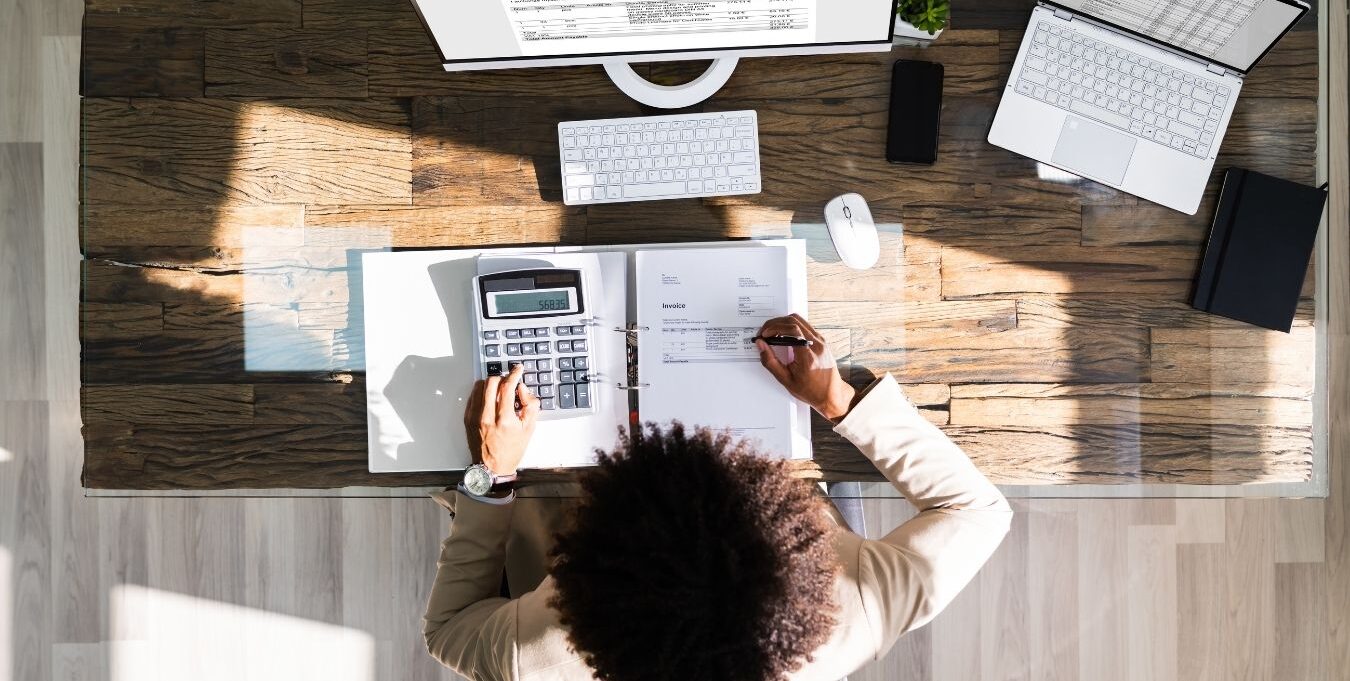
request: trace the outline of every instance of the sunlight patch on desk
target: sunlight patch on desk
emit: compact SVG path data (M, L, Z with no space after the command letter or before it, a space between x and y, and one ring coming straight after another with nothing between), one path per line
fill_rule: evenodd
M381 227L303 228L296 237L303 246L278 246L277 228L248 228L243 231L243 324L245 369L249 371L363 371L365 362L362 335L361 272L360 252L388 250L391 238L388 230ZM281 239L282 244L296 239Z
M12 452L7 449L3 447L0 447L0 463L8 462L13 460L15 458Z
M197 681L374 681L376 642L370 632L133 584L115 585L110 595L110 626L113 639L110 643L109 681L145 681L153 679L193 679Z
M1044 163L1037 162L1037 175L1039 179L1049 181L1064 183L1077 183L1083 180L1081 177L1072 173Z

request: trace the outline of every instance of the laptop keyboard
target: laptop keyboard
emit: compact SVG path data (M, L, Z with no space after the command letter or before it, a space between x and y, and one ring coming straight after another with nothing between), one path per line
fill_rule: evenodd
M1064 26L1043 21L1036 24L1033 42L1015 82L1016 92L1199 158L1206 158L1214 139L1230 94L1229 88L1199 76L1169 67L1130 51L1093 39Z

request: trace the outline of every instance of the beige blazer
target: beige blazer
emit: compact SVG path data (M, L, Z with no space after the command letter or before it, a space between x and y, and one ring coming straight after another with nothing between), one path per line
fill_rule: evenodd
M834 544L843 569L834 586L838 623L829 640L812 654L812 659L791 676L792 681L834 681L885 655L900 636L932 620L977 573L1006 535L1013 514L1006 500L950 439L919 414L889 374L876 382L835 430L856 445L918 510L918 514L877 541L853 534L831 506L836 526ZM593 673L570 646L557 612L547 605L556 588L546 573L547 547L560 502L521 499L497 506L452 492L435 496L453 513L450 534L443 544L423 626L428 652L445 665L472 679L540 679L591 680ZM503 569L509 573L511 584L538 585L512 598L499 597Z

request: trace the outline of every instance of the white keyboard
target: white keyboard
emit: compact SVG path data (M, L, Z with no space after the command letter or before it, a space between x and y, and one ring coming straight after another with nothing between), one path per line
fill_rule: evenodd
M1229 88L1203 77L1170 67L1127 50L1093 39L1052 21L1037 22L1032 44L1014 86L1017 92L1107 124L1144 139L1202 158L1206 158L1229 100Z
M563 122L558 125L564 199L566 205L579 205L758 193L761 186L756 112L747 110L721 112Z

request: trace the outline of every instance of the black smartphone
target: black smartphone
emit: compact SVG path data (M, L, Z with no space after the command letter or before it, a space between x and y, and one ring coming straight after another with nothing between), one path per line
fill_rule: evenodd
M893 67L889 107L889 118L886 148L886 157L889 162L931 164L936 162L944 69L940 63L906 60L897 60Z

